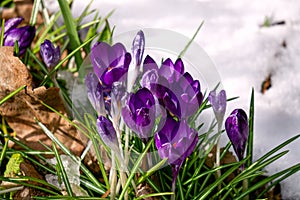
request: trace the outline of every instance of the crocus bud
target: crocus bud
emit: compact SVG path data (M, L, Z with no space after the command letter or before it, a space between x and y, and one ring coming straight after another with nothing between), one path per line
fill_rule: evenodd
M35 27L29 26L25 26L18 28L16 27L22 22L23 18L14 18L9 20L5 23L4 34L4 46L14 46L15 42L18 41L19 49L19 55L23 55L28 47L30 47L31 44L35 36L35 31L36 33Z
M52 69L53 67L57 65L60 59L61 55L59 46L58 46L55 48L52 42L48 40L45 40L40 46L40 53L44 62L48 68L48 69Z
M112 84L111 97L111 112L112 116L117 118L118 119L120 118L123 101L126 96L126 89L124 85L124 83L120 82L115 82Z
M241 160L244 158L244 155L248 138L249 133L249 129L247 116L244 110L240 109L235 109L226 120L225 124L225 128L228 136L233 146L234 150L237 155L238 159Z
M96 124L98 132L103 142L114 151L118 151L118 144L116 132L113 126L112 122L105 117L103 116L99 116Z
M135 37L132 44L132 49L133 61L134 61L136 66L140 66L142 59L144 51L145 43L145 39L143 31L140 30Z
M224 115L226 110L226 94L225 90L221 90L218 95L215 90L213 91L211 91L208 97L208 99L212 107L217 120L217 122L219 125L220 127L223 122Z
M93 107L96 111L98 115L105 115L105 107L103 94L102 87L97 76L95 74L91 72L85 76L85 86L86 84L88 98Z

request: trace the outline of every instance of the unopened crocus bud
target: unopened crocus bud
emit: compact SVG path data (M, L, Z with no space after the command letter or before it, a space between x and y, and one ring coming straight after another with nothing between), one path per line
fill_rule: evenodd
M211 91L208 97L208 99L212 107L217 120L217 122L219 125L220 127L223 122L224 117L226 109L226 94L225 90L221 90L218 95L215 90L213 91Z
M36 29L32 26L25 26L18 28L17 27L23 20L23 18L14 18L9 20L5 23L4 34L4 46L14 46L15 42L18 41L19 49L19 55L23 55L28 47L30 47L31 44L35 36Z
M142 59L144 51L145 45L145 39L143 31L140 30L135 37L132 44L132 49L133 61L134 61L136 66L140 66Z
M51 69L57 65L60 59L61 55L59 46L58 46L55 48L52 42L48 40L45 40L40 46L40 53L44 62L48 68L49 69Z
M241 160L244 158L244 155L248 138L249 132L248 119L246 114L244 110L240 109L235 109L226 120L225 124L225 128L228 136L233 146L234 150L237 155L238 159Z
M126 95L126 88L124 84L125 83L119 82L117 81L112 84L111 97L111 113L114 118L115 116L118 120L121 115L121 112L123 101L125 99Z
M103 90L98 78L94 73L91 72L85 76L85 86L86 84L88 98L93 107L96 111L98 115L105 115L105 112Z
M103 142L110 148L115 151L118 151L118 144L116 132L111 121L105 117L103 116L99 116L96 123L98 132Z

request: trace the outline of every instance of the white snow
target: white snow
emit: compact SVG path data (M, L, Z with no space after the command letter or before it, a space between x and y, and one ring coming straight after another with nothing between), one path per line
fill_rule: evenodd
M132 30L147 28L160 28L169 29L185 35L191 38L201 21L205 22L195 41L202 46L215 63L216 67L222 78L222 82L228 97L241 96L238 100L229 103L226 115L228 116L234 108L241 107L248 111L249 107L251 88L254 87L255 93L255 159L284 141L293 136L300 133L300 16L300 0L183 0L142 0L138 1L128 0L102 0L94 2L92 8L99 10L102 17L115 8L113 16L109 20L111 24L116 26L115 35ZM267 169L271 174L300 161L300 141L297 141L287 147L290 151L288 155ZM300 172L282 183L284 199L300 199ZM284 20L286 25L268 27L260 27L266 16L271 17L276 21ZM261 82L271 73L272 75L272 87L264 94L260 93ZM86 6L87 1L74 1L73 8L75 15ZM286 49L282 45L284 40L286 44Z

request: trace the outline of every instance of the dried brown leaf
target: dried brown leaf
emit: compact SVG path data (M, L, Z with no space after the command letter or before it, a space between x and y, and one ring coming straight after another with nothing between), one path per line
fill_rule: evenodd
M0 107L0 113L6 120L9 125L16 133L16 137L23 143L36 150L46 150L40 143L41 142L51 147L51 141L35 122L35 117L46 126L60 141L74 153L78 156L84 148L86 140L84 140L82 134L79 133L74 126L71 126L69 122L54 112L53 112L40 103L41 101L47 104L64 115L67 114L59 94L59 89L54 87L46 89L45 87L40 87L32 90L32 78L26 67L18 58L13 56L13 48L7 47L2 47L0 50L0 71L2 72L0 75L0 99L1 99L14 90L23 85L27 85L27 91L22 91L6 102Z

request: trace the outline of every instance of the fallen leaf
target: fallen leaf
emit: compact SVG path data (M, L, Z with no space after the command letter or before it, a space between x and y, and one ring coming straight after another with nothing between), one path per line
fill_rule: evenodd
M25 65L18 58L13 56L13 48L9 47L2 47L0 50L0 99L1 99L22 85L27 85L27 91L23 90L0 106L0 113L6 120L8 124L16 133L16 138L34 150L45 150L45 147L41 143L51 146L52 141L47 137L41 129L35 122L35 118L45 125L61 142L77 156L82 152L88 139L77 131L75 127L71 125L68 121L58 115L41 104L41 101L47 104L62 114L66 116L66 111L63 102L60 97L58 88L52 87L47 89L44 87L40 87L32 89L33 84L31 75ZM10 143L10 146L18 147Z
M270 89L272 85L271 74L269 74L262 83L261 86L261 93L263 94L268 90Z

